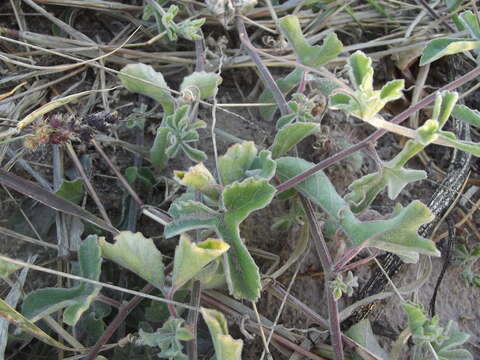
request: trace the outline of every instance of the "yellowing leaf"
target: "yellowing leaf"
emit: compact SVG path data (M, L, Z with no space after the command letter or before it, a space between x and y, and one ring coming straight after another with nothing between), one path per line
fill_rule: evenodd
M230 246L221 240L215 239L208 239L197 244L191 242L190 238L186 235L182 235L180 238L180 242L175 251L172 284L175 290L182 286L196 275L208 264L225 253L230 247Z

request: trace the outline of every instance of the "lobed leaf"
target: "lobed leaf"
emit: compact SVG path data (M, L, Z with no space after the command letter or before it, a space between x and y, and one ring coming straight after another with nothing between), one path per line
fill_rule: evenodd
M104 258L108 259L133 272L158 288L162 287L164 283L164 267L162 255L154 244L152 239L146 238L139 232L135 233L128 231L123 231L114 238L116 243L112 244L108 243L104 238L99 238L99 244Z
M173 114L175 103L169 92L168 86L164 79L163 75L160 73L155 71L151 66L140 63L129 64L122 69L118 76L124 86L129 90L152 98L161 104L165 114Z
M480 46L480 41L475 41L459 39L449 38L441 38L439 39L435 39L428 42L423 51L423 53L420 59L419 65L422 66L432 62L444 56L450 55L479 48Z
M30 293L25 297L22 308L22 313L33 322L37 321L45 316L62 309L66 308L63 314L63 320L66 324L73 325L77 323L81 316L89 307L100 291L101 287L91 284L82 282L77 286L69 289L57 288L45 288L34 291ZM101 269L101 263L100 248L98 244L96 235L89 235L82 243L79 250L80 276L93 280L99 281Z
M266 150L262 150L255 158L249 170L246 171L246 175L249 177L263 178L264 179L269 180L275 175L276 167L276 162L272 159L272 155L270 151Z
M387 102L395 100L401 98L403 95L402 90L403 92L404 86L404 81L403 79L401 80L393 80L386 83L382 88L380 94L380 98L382 101Z
M220 190L213 176L207 168L201 163L198 164L189 168L188 172L182 171L175 171L174 173L176 181L183 185L200 192L213 199L218 199L220 194Z

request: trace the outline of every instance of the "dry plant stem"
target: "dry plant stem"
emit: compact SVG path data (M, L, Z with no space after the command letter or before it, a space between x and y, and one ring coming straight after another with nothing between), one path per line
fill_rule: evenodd
M372 134L360 142L318 163L314 166L306 171L284 182L276 187L277 193L282 192L296 185L315 173L341 160L359 150L367 147L369 143L374 143L388 132L382 129L376 131ZM455 89L474 79L480 75L480 67L476 67L476 68L459 78L451 82L437 91L424 98L417 103L411 106L396 116L391 121L391 123L398 124L408 118L409 116L423 108L435 100L437 92Z
M81 176L84 181L87 188L98 208L104 221L109 225L113 227L113 226L107 214L105 209L93 187L77 155L76 154L74 149L71 143L67 143L66 146L67 151L70 157L74 163Z
M310 200L303 197L300 197L310 226L310 230L315 248L325 274L325 289L327 300L329 316L329 326L331 337L332 346L334 351L336 360L343 360L344 356L338 309L338 305L329 286L333 276L333 262L318 222L315 216L315 212L314 207Z
M287 103L285 98L281 92L271 74L259 56L255 48L251 43L242 18L239 16L237 16L237 28L241 42L245 47L250 56L254 62L256 66L259 71L260 76L265 86L270 89L275 100L279 108L280 112L282 116L286 115L290 112L289 107Z
M197 327L199 311L198 310L200 305L201 293L201 284L199 280L195 280L192 285L190 305L196 308L196 310L189 310L187 317L187 325L190 329L193 335L193 339L187 343L187 355L189 360L198 360L197 337Z
M112 170L129 193L139 206L143 206L143 202L139 197L138 195L121 173L115 165L103 150L99 143L94 139L92 139L91 142L110 168Z
M98 353L103 345L107 343L117 329L123 322L128 315L144 298L138 296L134 296L129 302L121 307L115 317L102 335L97 342L93 347L85 358L85 360L95 360ZM151 285L146 285L140 292L147 293L151 292L155 288Z

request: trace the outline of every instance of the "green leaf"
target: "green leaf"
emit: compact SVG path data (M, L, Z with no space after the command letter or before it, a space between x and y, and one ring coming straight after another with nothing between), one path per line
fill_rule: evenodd
M63 314L63 321L69 325L75 325L81 316L89 307L92 302L100 292L101 286L82 282L77 286L69 289L57 288L45 288L34 291L26 296L23 303L22 312L25 316L34 322L56 311L66 308ZM80 276L89 279L97 281L99 280L101 269L101 263L100 248L98 244L96 235L89 235L82 243L79 250Z
M124 86L129 90L152 98L161 104L165 114L173 114L175 103L169 92L168 86L161 73L155 71L151 66L140 63L135 64L129 64L121 70L118 76Z
M435 245L433 241L421 237L417 233L420 226L433 220L433 216L427 206L416 199L404 208L398 204L389 219L381 221L374 221L363 223L370 225L371 231L377 233L365 242L365 245L377 248L394 253L400 256L404 262L417 263L420 254L439 257L441 254Z
M468 152L477 157L480 157L480 143L470 142L472 141L467 141L457 140L455 134L449 132L443 132L445 131L440 132L440 134L441 139L446 141L455 147L455 148Z
M463 24L470 34L472 38L477 39L475 40L480 40L480 27L478 22L478 18L472 13L473 12L469 10L462 12L459 16L459 17Z
M375 355L380 359L388 359L388 356L384 349L380 346L371 327L369 319L364 319L349 328L345 334L352 339L362 346Z
M188 358L183 352L183 346L180 341L188 341L193 339L193 336L190 330L182 326L184 322L184 319L175 318L171 318L163 324L162 328L158 329L153 333L144 332L141 328L139 332L140 341L139 342L152 347L158 347L162 350L157 355L158 357L179 360L187 360Z
M224 316L220 312L211 309L201 308L202 317L207 325L212 339L215 351L216 359L229 360L241 360L241 355L243 344L242 340L234 340L228 333L228 327Z
M451 55L457 53L471 50L476 49L480 46L480 41L473 41L460 39L448 38L442 38L429 41L425 47L421 56L419 65L422 66L432 62L444 56Z
M383 86L380 93L380 99L386 102L392 101L401 98L403 95L402 90L403 92L404 86L404 81L403 79L401 80L394 80L390 81Z
M453 116L459 120L463 121L471 125L476 127L480 127L480 112L476 110L470 108L464 105L458 104L454 106L453 112Z
M275 174L276 168L276 162L272 159L272 155L270 151L266 150L262 150L254 160L249 170L246 171L246 175L250 177L262 178L264 179L271 180Z
M330 33L325 39L321 46L311 46L305 38L302 32L298 17L291 15L283 17L279 21L280 29L288 40L302 64L314 67L318 67L326 63L331 60L335 59L342 50L343 45L338 39L335 33Z
M353 246L371 246L389 251L401 256L404 261L412 262L418 259L418 253L436 256L440 254L433 242L417 235L418 228L423 224L432 220L432 216L428 208L419 201L414 201L405 208L397 208L390 219L376 221L360 222L349 208L346 202L337 192L328 178L323 172L319 171L294 186L295 189L318 205L332 218L338 222L350 240ZM315 165L300 158L287 157L277 159L277 174L283 182L304 172Z
M75 349L68 347L52 338L41 329L32 322L19 313L2 299L0 297L0 316L16 326L21 330L26 333L49 345L65 350L70 351L75 351Z
M174 220L165 226L165 236L169 238L183 232L199 228L208 228L214 230L220 238L231 246L223 265L230 292L233 296L254 301L259 297L261 287L259 270L240 237L239 224L252 212L268 205L274 196L275 188L265 179L248 178L241 183L235 182L225 187L222 196L222 202L225 209L224 213L217 213L199 202L191 201L174 203L169 212Z
M99 238L99 244L104 258L111 260L123 267L133 272L158 288L162 287L164 283L164 267L162 255L154 244L152 239L146 238L139 232L135 233L128 231L123 231L114 238L116 243L112 244L108 243L104 238Z
M165 226L164 233L166 238L169 238L184 232L199 228L204 228L215 229L219 220L220 214L200 202L192 201L179 201L173 203L169 210L169 214L172 216L173 220Z
M0 278L4 279L9 277L12 273L16 272L17 270L21 268L21 266L4 260L0 260Z
M69 201L78 205L82 200L84 195L83 182L81 179L76 179L71 181L67 180L62 180L59 188L55 192L55 194Z
M218 86L222 83L222 77L215 73L209 73L205 71L195 72L189 75L184 78L181 84L180 89L182 91L190 90L195 94L195 98L205 99L216 96L218 90Z
M166 150L168 143L168 137L171 131L170 129L163 127L159 127L153 144L150 150L150 159L154 167L158 170L162 170L166 165L168 161L168 156Z
M292 148L305 138L310 135L318 131L319 131L319 125L312 123L302 123L298 122L296 123L287 125L281 128L276 135L274 141L272 148L272 156L274 159L284 155Z
M348 63L348 67L350 79L355 88L362 91L373 91L373 69L371 63L371 59L365 55L362 51L359 50L349 57Z
M223 241L216 239L208 239L197 244L191 242L190 238L185 235L180 236L180 241L175 251L172 284L173 289L178 289L194 277L208 264L226 252L231 247Z
M130 185L134 185L137 180L138 180L150 190L156 183L156 179L151 170L147 167L128 167L125 171L125 177L127 181L128 181Z
M245 176L246 171L250 169L254 161L257 154L257 150L254 142L250 141L244 141L246 142L234 144L233 146L229 147L225 155L221 156L218 161L220 179L222 184L227 185L241 179Z

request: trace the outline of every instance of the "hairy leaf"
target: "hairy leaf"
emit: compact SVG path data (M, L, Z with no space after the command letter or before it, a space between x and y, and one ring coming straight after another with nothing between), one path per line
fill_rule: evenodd
M464 105L458 104L454 106L453 112L453 116L459 120L463 121L471 125L476 127L480 127L480 112L476 110L470 108Z
M182 171L175 171L175 180L181 184L195 190L200 192L213 199L218 199L220 194L220 190L213 176L207 168L201 163L198 164L189 168L188 172Z
M182 286L195 276L208 264L226 252L231 247L221 240L215 239L208 239L197 244L191 242L190 238L186 235L181 235L179 244L175 250L174 263L172 282L172 287L176 290Z
M432 62L444 56L451 55L457 53L471 50L476 49L480 47L480 41L475 41L459 39L449 38L442 38L429 41L425 47L421 56L419 65L422 66Z
M151 66L140 63L129 64L120 70L119 78L124 86L130 91L151 97L162 105L165 114L173 114L175 103L169 92L169 89L162 74L154 70Z
M371 63L371 59L365 55L362 51L358 51L349 57L348 63L348 67L350 79L355 88L365 92L366 91L373 91L373 69Z
M295 185L295 189L319 206L340 225L354 246L372 246L393 252L401 256L404 261L415 261L420 253L435 256L440 256L433 242L417 235L417 230L421 225L433 219L427 206L418 201L411 202L406 208L398 209L392 215L391 219L375 221L360 222L355 216L345 201L337 192L328 178L323 172L319 171L305 180ZM287 157L277 159L277 173L281 180L285 181L311 168L315 165L300 158Z
M87 310L94 299L99 294L101 287L88 283L82 282L77 286L69 289L57 288L45 288L34 291L30 293L25 297L22 308L22 314L34 322L45 316L62 309L66 308L63 314L63 318L64 322L70 325L76 324L82 314ZM101 269L101 263L100 248L98 244L96 235L89 235L82 243L79 250L80 276L93 280L99 281Z
M162 328L158 329L153 333L144 332L141 328L139 333L140 339L140 343L153 347L159 347L162 351L156 355L160 358L165 358L177 360L187 360L188 358L183 352L183 346L180 342L192 340L193 336L190 330L183 326L184 320L177 318L170 318L163 324Z
M200 72L195 72L185 77L182 82L180 88L181 91L190 90L192 91L194 95L200 99L205 99L216 96L218 90L218 86L222 83L222 78L218 74L214 73L209 73L205 71Z
M211 309L201 308L202 317L207 325L212 339L215 351L216 359L229 360L241 360L241 355L243 344L242 340L234 340L228 333L228 327L224 316L220 312Z
M257 150L255 144L251 141L247 141L235 144L228 149L224 156L220 156L218 163L219 169L219 175L223 185L227 185L238 180L242 180L246 172L252 165L257 154Z
M224 268L230 293L236 297L255 301L260 293L260 277L258 268L240 237L239 224L252 212L268 205L274 196L275 188L265 179L248 178L241 183L235 182L225 187L222 196L222 202L225 209L224 213L219 213L198 202L190 201L174 203L169 211L173 221L165 226L165 236L169 238L183 232L198 228L208 228L214 230L220 238L231 246L227 254Z
M306 137L318 131L320 125L312 123L302 123L298 122L293 124L289 124L281 128L276 135L274 141L272 148L272 156L274 159L284 155L293 147L296 145Z
M162 255L154 244L152 239L146 238L139 232L135 233L128 231L123 231L114 238L116 243L112 244L108 243L104 238L99 238L99 244L104 258L111 260L123 267L133 272L158 288L162 287L164 283L164 267Z

